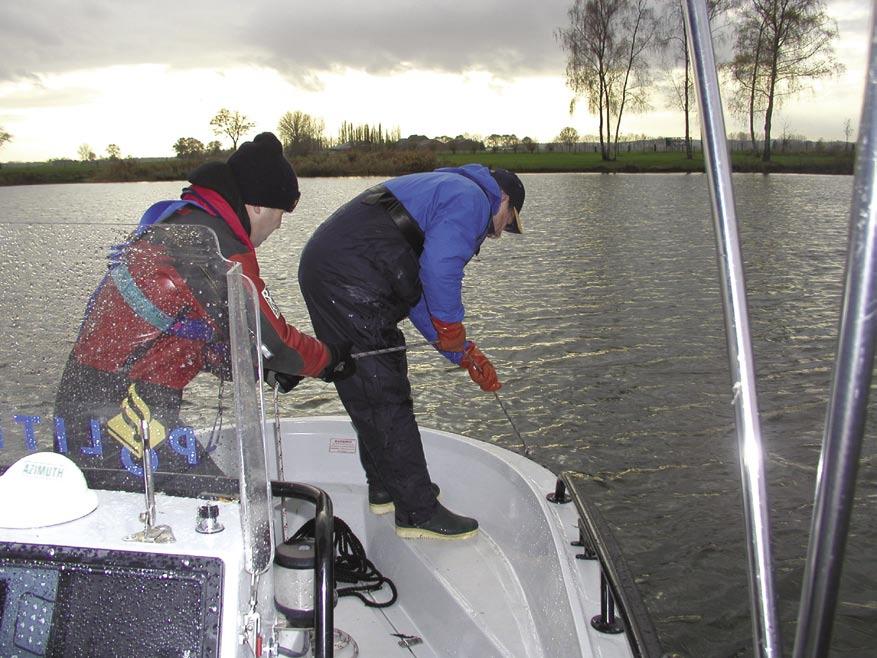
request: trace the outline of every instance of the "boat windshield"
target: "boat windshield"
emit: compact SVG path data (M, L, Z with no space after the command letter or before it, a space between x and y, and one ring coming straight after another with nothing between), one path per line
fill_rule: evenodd
M51 450L65 454L81 467L91 488L141 491L143 486L143 447L146 434L156 490L175 495L238 494L242 460L265 458L246 454L248 450L263 451L261 436L263 415L260 382L258 310L254 288L237 266L221 257L214 232L204 227L157 224L140 233L129 224L48 224L0 223L0 274L5 292L0 299L0 374L0 471L30 452Z

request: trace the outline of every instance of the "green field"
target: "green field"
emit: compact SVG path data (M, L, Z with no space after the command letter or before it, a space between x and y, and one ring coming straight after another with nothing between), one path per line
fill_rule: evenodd
M327 152L293 159L295 169L301 177L328 176L391 176L472 162L502 167L521 173L557 172L654 173L705 171L702 154L698 153L690 161L680 152L623 152L613 161L603 161L596 152L573 152L500 153L484 152L455 154L425 150L409 151L369 151ZM42 163L8 163L0 167L0 185L19 185L57 183L181 180L202 161L171 158L101 160L93 162L57 161ZM742 153L733 153L732 160L734 170L739 172L853 174L853 154L806 153L802 154L776 154L771 163L763 163L759 158Z
M687 160L683 153L673 152L620 153L615 161L602 161L599 153L540 152L536 153L481 153L473 154L438 154L441 165L450 166L473 162L502 167L519 172L623 172L641 173L704 172L704 161L701 153L696 153L693 159ZM764 163L757 157L742 153L733 153L732 166L737 172L853 174L853 155L817 154L776 154L771 163Z

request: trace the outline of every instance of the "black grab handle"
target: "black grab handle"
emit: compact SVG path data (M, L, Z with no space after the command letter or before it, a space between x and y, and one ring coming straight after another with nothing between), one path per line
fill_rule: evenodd
M315 505L314 523L315 559L315 589L314 593L315 611L315 641L314 654L315 658L332 658L333 654L334 613L333 602L334 562L334 546L333 542L334 524L333 508L329 495L319 488L306 484L271 480L271 489L273 497L295 498L311 502Z

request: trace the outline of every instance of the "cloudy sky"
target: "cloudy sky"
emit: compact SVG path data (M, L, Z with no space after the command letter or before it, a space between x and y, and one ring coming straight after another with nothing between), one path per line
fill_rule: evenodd
M282 113L299 110L323 119L331 137L343 121L398 127L403 135L510 134L550 142L564 126L573 125L581 135L597 133L597 119L587 113L585 102L570 116L570 93L564 83L565 58L554 35L566 22L571 0L306 0L152 0L132 4L123 0L6 0L0 7L0 127L14 136L0 151L0 161L23 161L75 156L82 143L103 157L110 142L119 146L123 156L168 156L178 137L195 137L206 143L216 138L208 123L221 107L241 112L256 124L255 131L274 130ZM827 0L828 12L837 19L840 35L835 51L847 69L838 79L820 82L783 107L775 129L822 139L843 139L846 119L857 127L864 84L870 4L867 0ZM666 108L664 98L656 96L647 115L627 115L622 132L663 136L682 135L681 113ZM743 128L737 121L728 118L729 131Z

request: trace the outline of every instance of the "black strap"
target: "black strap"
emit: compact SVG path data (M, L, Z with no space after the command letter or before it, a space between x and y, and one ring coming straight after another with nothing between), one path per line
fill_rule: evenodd
M362 201L368 205L378 205L384 208L401 232L418 257L422 254L425 237L421 228L397 198L383 185L378 185L367 191L362 197Z

